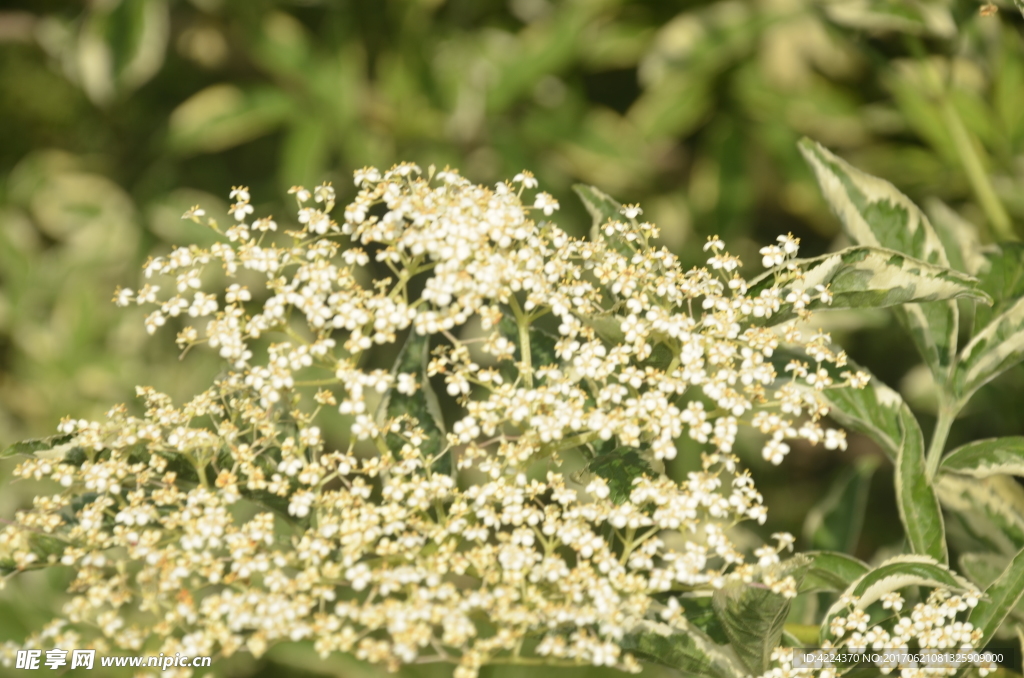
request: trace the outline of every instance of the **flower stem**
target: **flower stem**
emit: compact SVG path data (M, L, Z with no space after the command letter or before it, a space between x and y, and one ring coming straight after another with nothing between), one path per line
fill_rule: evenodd
M529 318L522 310L514 294L509 295L510 305L515 315L518 329L524 377L527 388L532 388L533 384L533 375L531 349L529 335Z

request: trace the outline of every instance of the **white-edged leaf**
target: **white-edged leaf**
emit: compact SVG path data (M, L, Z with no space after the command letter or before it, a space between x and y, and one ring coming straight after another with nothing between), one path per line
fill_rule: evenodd
M1001 314L993 318L964 348L953 366L952 385L955 393L962 401L966 401L979 388L1024 359L1024 297L1022 297Z
M991 307L977 307L975 314L972 336L980 333L994 318L1007 310L1024 295L1024 243L1006 242L987 246L981 250L982 263L978 273L979 288L994 299Z
M856 244L889 248L939 267L949 267L949 261L941 240L922 211L889 182L862 172L812 140L805 138L799 142L800 150L814 171L824 196L843 224L845 231ZM957 304L951 300L924 305L903 307L895 310L898 319L907 329L926 363L935 375L944 378L955 357L959 318Z
M864 609L881 598L884 594L911 586L944 587L957 591L962 591L974 588L970 582L928 556L920 555L901 555L889 559L859 578L844 591L844 595L857 598L856 608ZM829 609L821 626L821 640L828 637L831 619L848 606L839 600Z
M898 509L908 540L914 553L929 555L944 564L948 563L948 554L941 506L930 477L926 470L925 448L923 435L917 421L904 403L901 413L900 421L904 436L896 459L894 479Z
M800 594L817 591L843 591L870 570L869 566L861 560L849 555L832 551L810 551L802 554L810 559L810 565L799 588Z
M994 553L965 553L959 558L960 571L975 583L982 591L989 586L1003 573L1010 561L1010 557ZM1019 601L1015 607L1011 609L1010 614L1018 620L1024 621L1024 601Z
M968 530L970 536L975 540L1006 555L1012 555L1024 545L1024 490L1009 476L994 476L986 478L977 478L951 473L943 473L938 476L935 484L937 493L943 505L959 517L962 527Z
M940 465L940 470L973 476L979 478L1002 474L1018 476L1024 476L1024 436L1010 436L973 441L958 448L944 457Z
M1013 557L1003 572L984 590L984 596L968 616L968 621L983 632L983 637L976 647L984 647L995 633L1006 617L1024 598L1024 548Z
M741 678L749 674L731 647L715 643L704 631L684 620L676 621L677 625L683 625L683 630L662 623L644 620L622 638L619 646L638 657L674 669L686 676L698 676L712 678Z
M943 245L951 266L970 275L978 277L988 264L982 252L983 247L979 238L979 229L939 199L930 196L923 204L936 233Z
M764 289L777 285L783 289L783 299L791 292L807 294L811 299L808 310L890 307L911 303L952 299L960 297L987 302L988 296L976 289L977 279L943 265L932 264L891 249L874 246L855 246L835 253L808 259L797 259L758 276L749 282L749 294L755 296ZM794 305L787 303L770 319L772 324L783 322L795 316ZM817 286L827 286L833 298L829 305L821 301Z
M905 410L910 411L899 394L872 375L868 384L862 389L843 388L825 390L820 395L830 408L830 416L838 421L844 427L866 435L876 442L891 460L895 462L903 439L901 419L906 416ZM855 365L850 365L851 370L869 372Z
M944 524L939 500L926 471L924 438L916 419L900 395L873 377L864 389L833 389L824 391L822 396L830 408L830 415L844 426L872 437L889 456L895 467L894 479L899 513L906 535L914 553L925 554L944 564L948 562Z

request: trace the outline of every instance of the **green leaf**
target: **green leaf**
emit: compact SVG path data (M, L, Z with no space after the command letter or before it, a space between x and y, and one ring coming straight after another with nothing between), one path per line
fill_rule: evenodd
M378 407L376 417L378 425L382 425L385 421L405 415L410 416L425 435L421 450L424 458L437 458L433 466L435 473L450 474L452 469L451 454L440 456L445 444L445 432L444 421L437 397L432 388L427 373L429 354L430 335L420 335L411 329L407 339L395 362L392 372L393 384L385 393ZM420 387L411 395L401 393L396 389L397 375L403 373L412 374ZM387 442L390 449L399 450L403 442L397 434L388 433Z
M978 278L989 263L982 253L982 245L979 238L979 229L937 198L931 197L925 200L925 209L950 261L950 265L958 270ZM979 288L993 296L991 290L986 287L983 277ZM976 311L987 310L980 307Z
M872 457L863 457L851 468L846 468L836 479L823 499L810 510L804 522L803 535L812 548L830 551L852 552L856 548L863 522L872 477L878 466L878 460Z
M623 649L642 659L675 669L685 676L697 676L713 678L740 678L748 674L731 646L715 643L705 632L693 625L683 622L685 628L681 631L662 623L643 621L632 632L624 636L620 644Z
M1024 436L1001 437L974 441L962 446L947 455L940 464L940 471L948 471L980 478L1003 474L1018 476L1024 476Z
M810 559L810 565L804 577L799 590L800 594L818 591L842 591L848 588L851 584L870 570L869 566L861 560L847 554L829 551L810 551L802 554Z
M592 216L592 225L590 233L590 240L594 242L606 241L617 253L630 258L637 252L637 245L633 242L628 241L619 234L607 234L604 227L608 222L623 222L626 218L621 214L622 205L613 198L595 187L582 184L576 184L572 187L583 203L587 211Z
M984 597L970 613L967 620L978 629L982 629L984 635L977 647L984 647L996 632L1006 617L1024 598L1024 548L1014 556L1004 571L984 590Z
M877 443L892 461L896 460L903 441L903 420L913 415L898 393L872 375L868 384L862 389L843 388L839 389L827 389L819 394L830 408L830 416L838 421L844 427L868 436ZM867 371L854 364L850 364L849 369L856 371Z
M620 504L628 499L632 490L634 479L644 475L652 475L652 470L650 466L634 449L627 447L619 447L607 453L601 454L587 464L586 470L595 474L606 480L610 492L609 496L615 504Z
M1010 561L1010 557L993 553L966 553L961 556L959 561L961 571L983 590L992 584L1006 568ZM1010 613L1018 619L1024 620L1024 601L1019 601Z
M816 258L795 260L757 276L749 284L749 293L756 296L763 290L779 284L784 290L783 299L788 292L807 294L813 301L806 307L810 310L885 307L924 301L944 300L963 297L987 302L988 296L976 289L976 279L944 266L927 263L893 250L870 246L857 246ZM793 305L787 302L771 319L771 325L785 322L796 315ZM827 286L833 298L829 305L819 300L820 292L815 291L818 285ZM932 312L933 305L922 305L915 317Z
M766 588L739 583L730 583L723 588L715 591L712 600L715 613L724 628L733 648L747 667L756 675L764 673L768 668L772 651L779 646L790 606L789 599ZM803 556L796 556L776 567L774 574L778 579L793 575L799 585L811 563Z
M940 239L922 211L890 183L860 171L812 140L805 138L799 142L800 150L814 171L825 198L842 222L846 233L859 245L889 248L941 268L949 268L949 260ZM895 309L898 320L906 327L919 351L934 374L943 378L956 357L958 325L958 306L951 301Z
M830 408L830 414L844 426L867 435L876 441L889 456L895 466L894 480L900 518L914 553L929 555L941 563L948 563L944 524L939 501L926 470L924 438L917 420L899 395L873 377L865 389L829 389L821 394Z
M72 434L62 434L36 439L29 439L12 444L0 452L0 458L4 458L21 454L30 454L48 451L60 446L68 443L75 436Z
M908 540L914 553L929 555L944 564L948 563L948 556L943 519L940 502L926 468L924 439L917 421L904 404L900 420L905 435L895 463L895 486L898 509Z
M952 372L951 386L955 395L964 402L982 386L1017 364L1024 359L1024 298L1020 298L1005 311L991 320L989 324L976 334L958 356Z
M885 593L899 590L909 586L945 587L954 590L964 591L973 588L969 581L953 572L927 555L901 555L890 559L861 576L844 591L844 595L857 597L857 608L864 609L881 598ZM847 607L840 598L828 611L821 626L820 637L822 641L828 638L830 633L829 629L832 618Z
M838 24L851 28L866 30L873 33L892 32L949 39L956 35L956 25L948 8L930 3L907 2L906 0L854 0L854 1L825 5L825 12L829 19Z
M327 118L319 116L304 116L292 122L285 137L281 151L280 174L282 185L300 185L313 186L323 180L331 150L330 130Z
M962 525L974 539L1006 555L1012 555L1024 545L1024 490L1009 476L993 476L986 478L977 478L945 472L939 476L936 482L936 489L942 504L960 518Z
M991 307L977 307L975 315L973 334L978 334L991 322L994 317L1006 311L1019 299L1024 296L1024 243L1001 243L982 250L978 276L980 279L979 288L991 296L994 302Z
M271 87L260 87L243 90L232 84L223 83L209 86L184 101L170 114L168 143L172 151L185 155L216 152L228 149L264 136L280 126L294 110L294 103L283 90Z

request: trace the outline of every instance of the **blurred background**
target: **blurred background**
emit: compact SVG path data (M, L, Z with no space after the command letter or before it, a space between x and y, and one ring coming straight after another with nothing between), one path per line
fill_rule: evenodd
M21 438L51 435L63 415L97 419L114 403L134 401L134 385L149 384L180 398L204 389L217 368L211 356L196 350L180 363L169 331L147 342L140 309L118 309L110 302L115 286L137 287L142 262L179 244L212 242L209 232L179 217L198 202L212 215L225 214L231 185L249 185L258 212L290 220L289 186L333 180L343 201L354 194L350 172L365 165L388 166L402 160L456 167L475 182L490 184L529 168L562 204L559 223L573 234L585 235L590 221L570 190L573 182L593 183L624 202L639 202L685 265L700 264L705 237L718 233L747 263L748 278L760 271L757 249L787 231L802 238L805 256L840 246L839 228L795 146L801 135L813 137L867 172L886 178L935 215L968 220L990 241L1005 238L1024 225L1024 21L1011 3L982 5L974 0L728 0L714 3L653 0L294 0L5 0L0 11L0 448ZM845 455L798 447L781 468L766 468L755 448L747 459L771 510L767 531L785 529L801 536L803 547L823 546L806 518L845 492L860 497L844 547L868 560L900 546L890 469L871 441L854 436ZM929 374L888 312L822 315L822 321L851 355L903 394L927 425L934 406ZM1024 368L1014 369L978 395L953 432L951 442L1023 432ZM54 596L45 577L34 577L0 596L0 641L42 625ZM308 650L285 648L266 661L241 660L220 670L225 675L318 675L379 675L377 670L348 662L318 669ZM11 512L19 497L0 494L0 514ZM450 669L408 670L405 675L445 675ZM863 511L888 517L861 528ZM483 675L520 675L497 667Z

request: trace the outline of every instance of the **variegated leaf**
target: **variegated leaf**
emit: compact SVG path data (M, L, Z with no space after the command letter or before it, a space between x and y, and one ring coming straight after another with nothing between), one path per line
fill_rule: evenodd
M925 200L925 209L943 246L952 267L976 277L986 268L987 262L982 252L983 248L979 238L979 229L969 222L940 200L932 197Z
M894 250L871 246L858 246L815 258L794 260L758 276L749 282L749 294L756 296L764 289L780 284L784 299L789 293L806 294L811 302L806 306L809 310L882 307L895 306L916 302L943 300L961 297L982 301L988 301L988 296L976 289L977 279L944 266L932 264L906 255ZM796 315L793 303L786 303L770 320L771 325L785 322ZM827 287L832 296L831 304L821 302L819 288ZM931 306L925 304L919 314L929 314Z
M844 591L844 595L856 598L856 606L861 609L865 609L886 593L911 586L943 587L961 591L973 588L969 581L953 572L948 567L925 555L901 555L890 559L860 577ZM828 636L831 619L847 607L841 598L828 611L821 626L820 639L825 640Z
M949 260L940 239L922 211L890 183L860 171L812 140L805 138L799 142L801 152L814 171L825 198L842 222L846 232L857 244L889 248L940 267L949 267ZM923 305L907 306L895 310L898 319L906 327L923 358L934 374L943 379L955 357L958 328L958 307L952 300Z
M1004 312L992 319L988 325L973 337L958 357L953 367L951 384L955 394L964 403L979 388L1015 365L1024 360L1024 298L1020 298Z
M962 524L974 539L1010 556L1024 545L1024 490L1013 479L1006 476L995 476L987 478L976 478L945 472L936 479L936 491L943 505L960 517Z
M650 621L643 621L621 639L620 646L637 657L675 669L685 676L695 676L711 678L741 678L749 674L731 646L718 644L702 630L694 625L683 621L684 629L680 630L669 625Z
M843 591L870 570L869 566L861 560L847 554L830 551L810 551L803 554L810 559L810 565L800 586L799 593L805 593L817 591Z
M983 632L983 637L976 647L984 647L993 636L1006 617L1024 598L1024 548L1015 555L1004 571L984 590L984 596L969 614L968 621Z
M1010 561L1010 557L992 553L966 553L959 558L960 570L980 588L984 589L991 585L1006 568ZM1024 620L1024 601L1020 601L1011 611L1012 615L1020 620Z
M979 271L979 288L993 298L992 307L977 307L975 315L972 335L977 335L997 316L1006 311L1024 295L1024 243L1001 243L984 248L981 253L982 260Z
M909 409L898 393L872 375L869 382L864 389L841 388L824 390L820 395L830 408L830 415L845 427L868 436L877 443L891 460L895 462L903 439L901 419L909 414ZM851 364L851 369L863 369Z
M864 389L839 389L827 390L822 394L830 409L830 414L844 426L872 437L891 458L895 466L894 480L900 518L914 553L925 554L942 563L948 563L944 524L940 504L926 469L924 438L917 420L900 395L873 377Z
M901 412L900 422L904 437L896 460L894 479L898 509L909 543L915 553L929 555L944 564L948 563L948 554L941 506L926 468L925 447L922 432L916 420L904 403Z
M1024 435L974 441L958 448L946 456L941 462L940 470L979 477L985 477L1002 474L1018 476L1024 476Z

